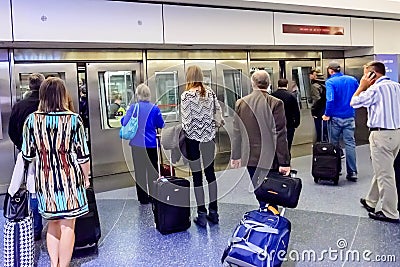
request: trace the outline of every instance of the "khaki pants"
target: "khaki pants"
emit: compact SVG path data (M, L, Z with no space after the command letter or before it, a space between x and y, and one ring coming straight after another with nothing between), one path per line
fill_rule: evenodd
M380 210L378 207L380 200L382 203L381 209L385 216L392 219L399 219L399 213L397 209L397 205L398 199L393 165L400 148L400 130L398 129L394 130L375 131L371 132L369 138L372 162L374 174L369 192L366 197L367 204L372 207L375 207L376 211Z

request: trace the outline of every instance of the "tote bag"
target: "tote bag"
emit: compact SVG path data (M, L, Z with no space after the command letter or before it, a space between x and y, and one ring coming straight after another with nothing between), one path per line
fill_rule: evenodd
M121 139L130 140L134 138L136 134L138 127L139 109L139 105L140 104L136 103L133 110L132 115L127 124L126 125L121 127L120 132L120 137ZM136 113L136 117L135 115Z

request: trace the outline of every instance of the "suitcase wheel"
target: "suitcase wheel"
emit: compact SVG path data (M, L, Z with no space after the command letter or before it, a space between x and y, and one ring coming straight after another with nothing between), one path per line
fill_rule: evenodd
M314 177L314 181L317 185L319 181L319 179Z
M336 179L333 181L334 185L338 185L339 181L339 179Z

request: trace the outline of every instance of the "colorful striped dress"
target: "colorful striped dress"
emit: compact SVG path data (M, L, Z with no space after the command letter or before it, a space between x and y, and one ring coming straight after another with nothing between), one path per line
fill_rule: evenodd
M70 111L63 111L61 112L36 112L29 115L25 122L23 132L23 138L22 153L25 160L32 161L36 156L36 171L35 180L36 194L39 204L39 211L44 219L65 219L78 217L88 212L88 206L84 184L84 175L79 164L89 161L89 151L81 118L76 114Z

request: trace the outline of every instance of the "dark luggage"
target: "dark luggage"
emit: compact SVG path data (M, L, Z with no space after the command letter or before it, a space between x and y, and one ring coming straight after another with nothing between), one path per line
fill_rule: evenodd
M302 182L300 178L294 177L297 172L293 171L290 176L283 176L282 174L275 172L270 172L261 184L255 191L255 193L257 200L263 202L268 203L272 205L277 205L290 208L295 208L297 206L302 188Z
M155 194L153 204L153 210L155 221L157 231L158 229L162 234L166 234L183 231L189 228L191 224L190 217L190 182L186 179L175 177L163 177L155 181Z
M7 220L4 226L4 267L19 267L34 266L34 243L33 224L33 220L31 216L28 216L21 220Z
M243 217L240 223L236 228L222 257L221 262L230 266L263 267L280 267L287 253L291 230L291 224L289 220L283 216L284 209L281 214L267 209L254 210L246 213Z
M75 239L74 254L78 253L83 250L86 251L91 249L96 251L98 242L101 236L100 222L96 202L94 190L90 187L91 188L86 189L86 193L88 202L89 212L86 214L76 219L75 228Z
M161 174L161 170L159 169L160 176L158 180L154 182L153 211L155 220L156 228L161 234L166 234L183 231L189 228L191 224L190 217L190 182L184 178L180 178L170 175L162 177ZM158 149L158 161L160 158L160 154ZM162 164L158 164L159 167Z
M327 141L322 140L321 142L318 142L313 145L312 170L312 175L314 178L314 182L317 183L321 180L333 181L334 185L338 185L341 168L341 163L340 146L332 144ZM323 134L321 138L323 139ZM323 127L323 121L322 126Z

